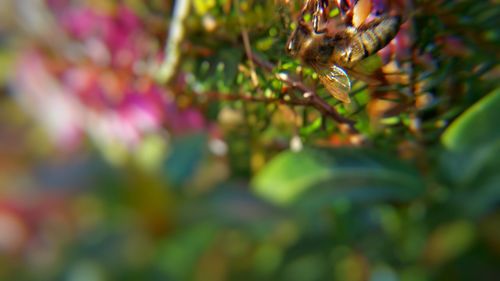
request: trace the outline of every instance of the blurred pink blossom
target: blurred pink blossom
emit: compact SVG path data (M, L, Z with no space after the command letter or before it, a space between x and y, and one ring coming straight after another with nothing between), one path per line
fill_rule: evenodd
M26 111L32 114L36 120L42 124L48 133L56 143L60 144L64 147L70 149L74 148L79 144L83 129L81 125L82 113L77 99L60 86L47 71L44 64L43 58L39 56L36 52L26 52L19 61L14 85L16 88L17 98Z
M203 117L197 110L189 108L179 109L170 92L156 84L144 66L158 51L153 43L156 39L150 35L142 28L141 19L135 15L133 11L123 6L118 6L112 13L81 6L72 6L63 0L53 0L48 2L63 32L67 33L69 40L79 46L76 57L67 58L62 55L54 55L36 48L31 48L21 55L18 63L14 85L19 101L43 126L56 143L67 149L74 149L80 144L84 135L89 136L97 145L106 147L120 145L130 149L135 149L146 135L161 133L165 128L179 133L202 129L205 125Z

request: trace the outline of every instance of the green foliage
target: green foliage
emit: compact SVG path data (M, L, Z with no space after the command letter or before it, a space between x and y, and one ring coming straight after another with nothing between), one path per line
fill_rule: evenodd
M447 149L454 151L462 151L464 150L473 151L477 149L482 148L498 141L500 137L500 132L497 128L497 122L500 118L500 113L497 108L500 108L500 87L489 94L480 101L471 107L456 120L453 122L442 136L442 142Z
M272 280L413 281L440 280L500 280L500 129L500 98L498 57L500 9L491 1L389 1L415 4L399 34L406 36L394 41L388 57L374 56L362 64L373 77L386 71L386 83L372 85L353 76L352 103L346 106L333 98L318 81L318 75L298 60L285 55L284 46L304 1L230 0L193 1L183 34L176 77L167 85L153 84L166 102L145 119L142 111L111 109L108 115L98 115L119 98L102 92L129 83L134 90L151 87L144 62L158 58L166 38L176 1L129 1L79 1L74 10L89 6L101 19L114 16L118 6L125 5L138 15L140 39L124 49L151 45L153 52L122 68L95 63L90 55L81 60L72 56L88 46L91 54L100 57L99 31L86 42L65 34L61 42L72 41L53 49L51 42L0 28L0 76L26 71L36 89L55 84L80 87L80 71L91 69L94 84L99 84L97 96L106 100L93 108L85 92L77 110L90 112L82 127L69 133L70 146L48 144L60 137L50 135L62 120L73 120L57 98L60 88L51 87L38 105L17 91L19 82L0 77L0 280ZM36 64L16 72L12 58L37 50L50 75L33 75ZM2 39L34 45L27 50L7 49ZM140 93L129 98L141 109L151 106ZM308 99L305 89L312 89L322 102L319 108ZM120 20L118 32L109 37L121 42L122 28L132 23ZM47 115L52 122L44 134L40 124ZM127 132L110 141L108 137L121 129ZM329 17L338 19L340 10L332 9ZM132 136L132 145L122 145L126 136ZM18 103L5 93L10 87ZM32 119L26 116L46 108ZM155 131L150 118L159 124Z
M204 154L206 153L205 145L206 141L206 134L201 133L189 135L180 137L175 139L171 145L171 151L162 168L165 175L168 181L175 186L179 186L186 183L187 180L192 177L195 172L195 168L199 166Z
M310 208L314 208L326 204L333 204L338 200L346 200L354 202L363 201L404 201L415 199L423 190L423 184L416 171L385 155L362 149L345 149L327 150L307 149L298 153L286 152L273 159L254 179L255 190L257 194L276 203L287 204L298 200L298 204L303 204Z
M447 150L443 155L441 162L446 176L458 189L455 195L457 201L467 200L464 210L466 214L477 217L494 209L500 198L500 193L498 188L500 181L497 168L500 163L497 156L500 151L500 145L497 127L495 120L498 111L500 92L495 90L474 105L453 122L443 134L442 141Z

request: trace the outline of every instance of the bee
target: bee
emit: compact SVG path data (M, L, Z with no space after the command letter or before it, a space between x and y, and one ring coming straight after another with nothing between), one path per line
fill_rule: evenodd
M302 19L299 19L297 26L289 38L285 49L291 56L300 58L305 64L313 68L318 75L319 79L328 91L336 98L345 103L350 103L349 93L351 89L351 83L347 72L356 73L354 69L359 62L376 53L390 42L397 34L401 21L401 16L379 16L368 23L364 23L356 27L345 24L344 29L334 34L330 34L325 30L318 30L320 24L325 22L325 9L328 1L319 0L311 1L307 0L306 6L315 1L315 10L313 14L313 26Z

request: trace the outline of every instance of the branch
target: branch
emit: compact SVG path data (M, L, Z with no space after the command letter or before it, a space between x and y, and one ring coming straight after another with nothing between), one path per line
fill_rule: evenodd
M344 117L338 113L336 109L321 98L314 89L307 86L303 83L303 81L292 78L289 74L279 73L275 76L281 81L282 81L291 87L301 91L303 98L299 100L301 100L303 104L311 106L315 108L323 114L330 117L340 124L344 124L348 126L350 133L358 133L356 128L354 127L355 121ZM271 73L275 66L271 62L264 60L254 53L251 58L255 63L267 71Z
M243 94L222 94L215 92L211 92L209 93L204 93L204 96L212 100L235 101L259 102L264 103L278 103L290 105L305 106L311 105L309 101L302 99L294 99L286 100L280 97L272 98L254 96Z
M189 13L190 3L192 1L186 0L181 1L175 1L175 4L173 18L170 26L168 40L165 45L164 54L164 58L161 64L157 74L157 78L161 84L166 84L171 80L175 73L178 64L179 58L179 46L185 32L183 23Z
M241 28L241 32L245 50L247 56L249 60L249 65L250 65L252 84L253 82L254 87L258 87L258 80L252 58L253 57L248 32L244 21L244 17L241 14L239 3L240 0L236 0L235 3L236 8L238 15L239 21Z

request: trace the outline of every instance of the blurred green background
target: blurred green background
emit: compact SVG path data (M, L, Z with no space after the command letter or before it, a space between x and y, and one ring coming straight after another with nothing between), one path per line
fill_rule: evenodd
M345 106L330 97L318 82L315 73L284 53L284 46L303 1L226 0L178 1L7 0L0 3L0 280L212 280L331 280L354 281L500 280L500 141L499 30L500 6L497 1L370 1L373 9L396 9L410 15L396 39L371 63L387 72L399 73L384 86L375 88L358 81L353 83L352 104ZM318 95L342 115L356 122L354 134L308 105L295 104L301 95L279 79L277 73L288 73L319 91ZM273 66L269 71L249 59L249 50ZM162 67L174 72L168 80L158 76ZM180 39L174 43L172 32L180 29ZM332 8L332 19L340 13Z

